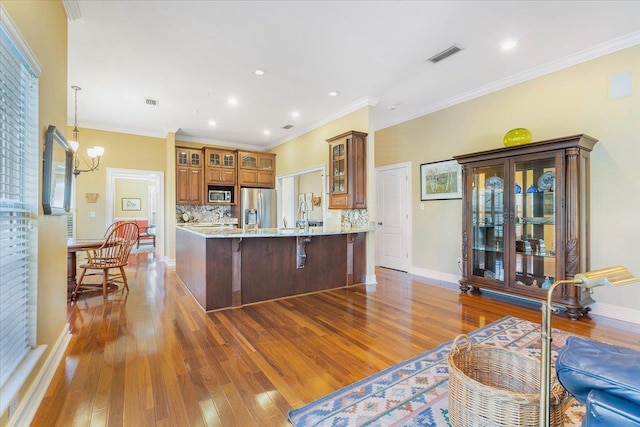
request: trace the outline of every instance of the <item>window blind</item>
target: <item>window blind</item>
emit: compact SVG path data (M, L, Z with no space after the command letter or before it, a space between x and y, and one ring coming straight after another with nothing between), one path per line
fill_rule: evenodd
M0 367L1 402L0 413L4 411L7 400L13 396L24 380L15 378L18 370L23 371L26 360L33 358L29 355L36 343L37 241L38 189L38 140L38 84L39 64L0 4Z

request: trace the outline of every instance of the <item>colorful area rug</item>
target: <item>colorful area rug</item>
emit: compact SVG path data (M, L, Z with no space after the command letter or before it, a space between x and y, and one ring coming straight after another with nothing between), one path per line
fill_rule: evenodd
M446 427L450 426L448 415L448 377L447 356L451 348L452 342L447 342L430 351L424 353L357 382L300 408L289 412L289 420L294 427L329 426L334 427L363 426L421 426ZM536 357L540 356L540 325L510 316L505 317L468 334L474 343L494 345ZM566 401L565 412L565 426L580 426L584 413L584 407L571 398ZM553 338L552 358L555 359L557 352L565 343L570 334L554 329Z

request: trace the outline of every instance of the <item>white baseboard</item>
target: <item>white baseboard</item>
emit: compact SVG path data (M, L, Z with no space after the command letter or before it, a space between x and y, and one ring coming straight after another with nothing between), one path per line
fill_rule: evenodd
M597 302L589 306L591 309L590 313L596 315L610 318L635 324L640 324L640 310L603 303ZM455 290L459 290L459 283L460 277L455 275L426 269L417 268L413 267L410 272L414 276L414 280Z
M410 273L416 281L431 284L453 290L459 290L459 284L460 276L431 270L412 267Z
M618 320L640 325L640 310L603 303L596 302L590 306L591 310L590 313L593 314Z
M376 285L377 283L377 279L375 274L370 274L372 275L366 275L365 282L366 285Z
M15 412L9 420L7 427L20 426L26 426L30 425L40 405L57 369L61 362L72 336L70 332L70 328L67 322L61 334L52 348L43 365L36 377L17 407Z
M165 266L170 268L174 268L176 265L176 261L175 259L171 259L167 257L165 257L164 260Z

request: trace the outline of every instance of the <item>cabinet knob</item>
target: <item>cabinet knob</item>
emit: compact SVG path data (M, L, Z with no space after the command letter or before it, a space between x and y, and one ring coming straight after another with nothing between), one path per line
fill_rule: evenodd
M377 224L381 226L383 225L383 222L378 222Z

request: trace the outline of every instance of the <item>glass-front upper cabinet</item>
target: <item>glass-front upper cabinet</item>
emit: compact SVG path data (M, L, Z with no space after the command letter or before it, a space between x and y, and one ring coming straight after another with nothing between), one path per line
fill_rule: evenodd
M463 166L463 195L462 276L460 284L461 291L488 289L534 299L544 300L552 283L589 270L589 230L587 222L589 207L589 157L596 140L586 135L576 135L550 140L462 155L453 157ZM565 307L569 318L577 319L588 310L587 305L593 302L588 292L572 285L561 285L556 288L552 298L554 303Z
M329 145L329 198L328 209L366 209L366 133L355 131L350 131L326 140Z
M331 148L332 153L331 158L333 172L331 182L332 182L331 189L333 193L338 193L345 192L346 188L345 184L346 180L346 147L344 142L340 142L334 144Z

